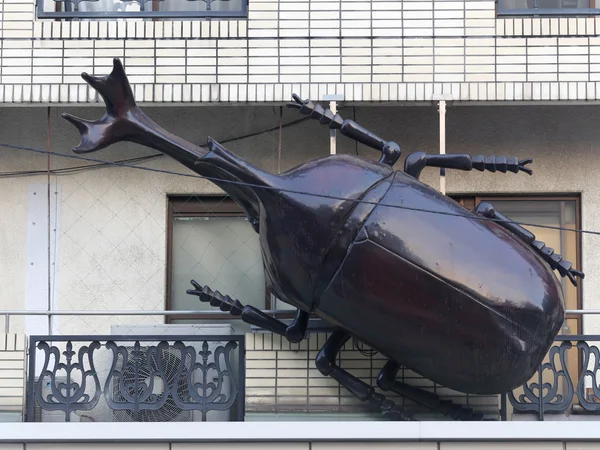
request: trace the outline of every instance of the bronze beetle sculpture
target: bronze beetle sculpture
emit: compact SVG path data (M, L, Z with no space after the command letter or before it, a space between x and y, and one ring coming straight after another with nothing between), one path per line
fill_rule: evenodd
M407 156L403 172L391 169L400 156L398 144L383 140L355 123L296 96L289 106L383 153L378 163L341 153L310 161L277 176L258 169L209 138L208 151L167 132L154 123L138 108L122 65L117 58L110 76L94 77L83 72L82 77L105 99L106 115L94 122L63 114L81 132L81 142L72 150L77 153L97 151L119 141L130 141L158 150L223 188L244 211L259 236L267 282L280 299L298 308L297 316L289 325L193 281L189 294L293 342L303 340L311 313L327 321L336 328L317 356L316 365L320 372L333 378L359 398L370 403L395 418L408 419L406 411L336 364L336 354L352 336L390 358L378 377L378 386L457 419L474 419L472 410L443 402L436 395L394 380L401 365L443 386L466 393L499 394L514 389L530 379L545 356L565 319L563 292L553 269L574 282L584 275L524 228L509 221L485 202L473 213L417 179L426 166L467 170L533 173L526 166L532 159L415 153Z

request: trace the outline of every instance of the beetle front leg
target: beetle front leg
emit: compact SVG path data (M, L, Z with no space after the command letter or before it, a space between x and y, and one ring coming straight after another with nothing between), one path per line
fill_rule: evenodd
M301 114L307 114L311 118L319 121L321 124L328 125L330 129L335 129L340 130L341 134L357 141L371 148L381 151L382 155L379 162L390 166L395 164L401 155L400 148L398 144L392 141L387 141L361 126L352 120L348 119L343 119L339 114L335 114L329 109L324 109L320 104L315 104L309 100L302 100L295 94L292 95L294 101L287 104L288 107L297 108Z
M408 174L418 179L422 171L426 167L438 167L444 169L454 169L466 171L474 170L495 172L498 171L502 173L511 172L516 173L522 171L532 175L532 170L524 166L534 161L530 158L520 160L516 157L492 156L484 157L482 154L474 157L468 154L428 154L424 152L415 152L408 155L405 161L405 167L404 171Z
M476 213L487 218L492 219L497 223L514 234L532 247L550 266L553 270L557 270L562 277L568 277L574 286L578 285L576 277L585 278L584 273L573 268L573 264L565 259L558 253L554 253L554 249L547 247L544 242L536 240L535 235L520 225L512 222L508 218L497 211L490 202L481 202L476 209Z
M365 383L361 380L340 367L336 363L336 357L341 349L351 336L347 333L338 329L328 339L318 354L315 361L316 366L320 373L326 376L330 376L347 389L360 400L368 402L372 405L379 408L383 414L395 419L406 420L411 420L411 417L405 412L403 408L379 393L376 393L374 388Z
M213 291L207 286L201 287L196 281L190 280L195 289L187 290L186 293L190 295L195 295L199 297L200 301L210 303L211 306L219 307L223 311L228 311L234 316L239 316L246 323L257 326L271 332L282 336L292 343L297 343L303 340L308 327L309 313L299 309L292 323L288 325L283 322L268 315L256 308L250 305L243 305L238 301L226 295L222 295L219 291Z

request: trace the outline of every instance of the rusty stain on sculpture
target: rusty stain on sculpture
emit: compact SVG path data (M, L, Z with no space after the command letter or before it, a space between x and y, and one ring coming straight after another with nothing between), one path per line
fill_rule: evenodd
M295 96L288 105L351 138L382 152L379 162L340 153L309 161L278 175L258 169L209 137L207 150L186 141L159 127L138 108L121 62L115 58L112 73L105 77L82 76L106 102L106 113L100 120L90 121L63 114L81 133L81 143L73 150L78 153L97 151L119 141L130 141L158 150L220 186L243 210L259 236L267 282L279 298L299 310L290 326L193 280L189 293L252 324L297 342L304 338L311 313L337 327L318 355L315 362L322 374L331 376L358 397L395 419L411 419L406 411L336 364L336 354L351 337L366 343L390 359L377 378L382 391L392 391L452 418L469 420L482 417L468 407L441 400L438 396L395 380L399 368L403 365L439 384L465 393L500 394L516 388L532 378L565 320L563 291L553 270L575 283L583 274L524 228L511 222L488 203L481 203L474 213L418 180L424 167L532 174L528 159L462 154L429 154L418 152L407 155L403 172L392 168L401 154L399 146L326 109Z

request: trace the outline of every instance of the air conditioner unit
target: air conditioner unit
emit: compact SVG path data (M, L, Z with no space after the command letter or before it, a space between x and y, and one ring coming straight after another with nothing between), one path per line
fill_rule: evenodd
M127 336L128 342L126 347L130 359L136 335L157 336L153 343L141 342L142 374L145 378L137 381L149 382L152 378L154 382L153 393L159 395L163 393L163 380L146 372L159 369L159 356L166 375L166 379L168 383L174 382L181 355L178 349L170 347L160 355L156 354L152 355L148 365L148 354L147 350L149 345L156 346L160 340L160 336L196 336L233 335L233 328L229 325L215 325L211 324L199 325L175 324L177 325L146 325L138 326L118 325L111 327L111 333L116 336ZM180 408L170 396L162 407L156 410L148 409L140 411L135 418L131 410L116 410L109 408L104 395L96 407L82 415L81 420L120 422L142 421L147 422L190 422L203 420L201 412L196 410L187 410ZM121 372L122 380L114 377L101 389L108 389L111 397L118 400L123 382L133 383L136 379L133 370L129 369ZM103 349L95 363L97 372L103 381L107 380L113 360L112 350ZM207 421L230 421L230 411L208 411L207 416ZM201 362L202 340L194 341L186 341L187 346L195 347L196 363ZM178 390L181 399L185 397L190 387L186 380L178 380ZM216 349L222 342L208 342L208 349L213 356ZM231 385L225 385L220 392L228 398L231 392ZM194 373L195 378L192 383L201 382L202 372L197 369ZM123 361L119 361L118 367L123 368ZM116 345L123 345L123 342L116 341ZM189 365L189 360L183 362ZM235 359L233 364L238 365Z

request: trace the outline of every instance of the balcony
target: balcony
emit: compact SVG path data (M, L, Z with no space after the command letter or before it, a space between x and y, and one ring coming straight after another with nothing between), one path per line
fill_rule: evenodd
M0 421L27 422L208 422L333 420L383 421L390 420L339 386L336 381L319 373L314 365L314 358L330 331L321 322L314 322L307 338L301 344L291 344L278 336L256 330L246 333L236 333L235 324L113 325L111 335L33 336L7 333L0 336ZM407 369L400 370L398 380L435 394L442 404L435 412L399 396L381 392L420 421L468 419L487 421L575 421L600 419L600 386L596 378L600 365L599 335L559 335L538 372L525 386L499 396L476 396L455 392L430 382ZM350 340L341 352L339 365L373 387L386 358ZM51 313L58 315L116 315L120 312L71 311ZM169 315L169 311L123 311L119 314L140 316ZM10 331L10 317L32 314L24 311L0 311L5 318L5 330ZM177 311L178 315L194 315L196 311Z
M498 0L497 4L498 16L546 17L551 16L561 17L568 16L592 16L600 14L600 10L594 0Z
M40 0L37 5L37 17L51 19L114 19L119 18L136 19L146 19L201 18L205 19L216 18L220 19L235 18L247 18L248 4L246 0Z

